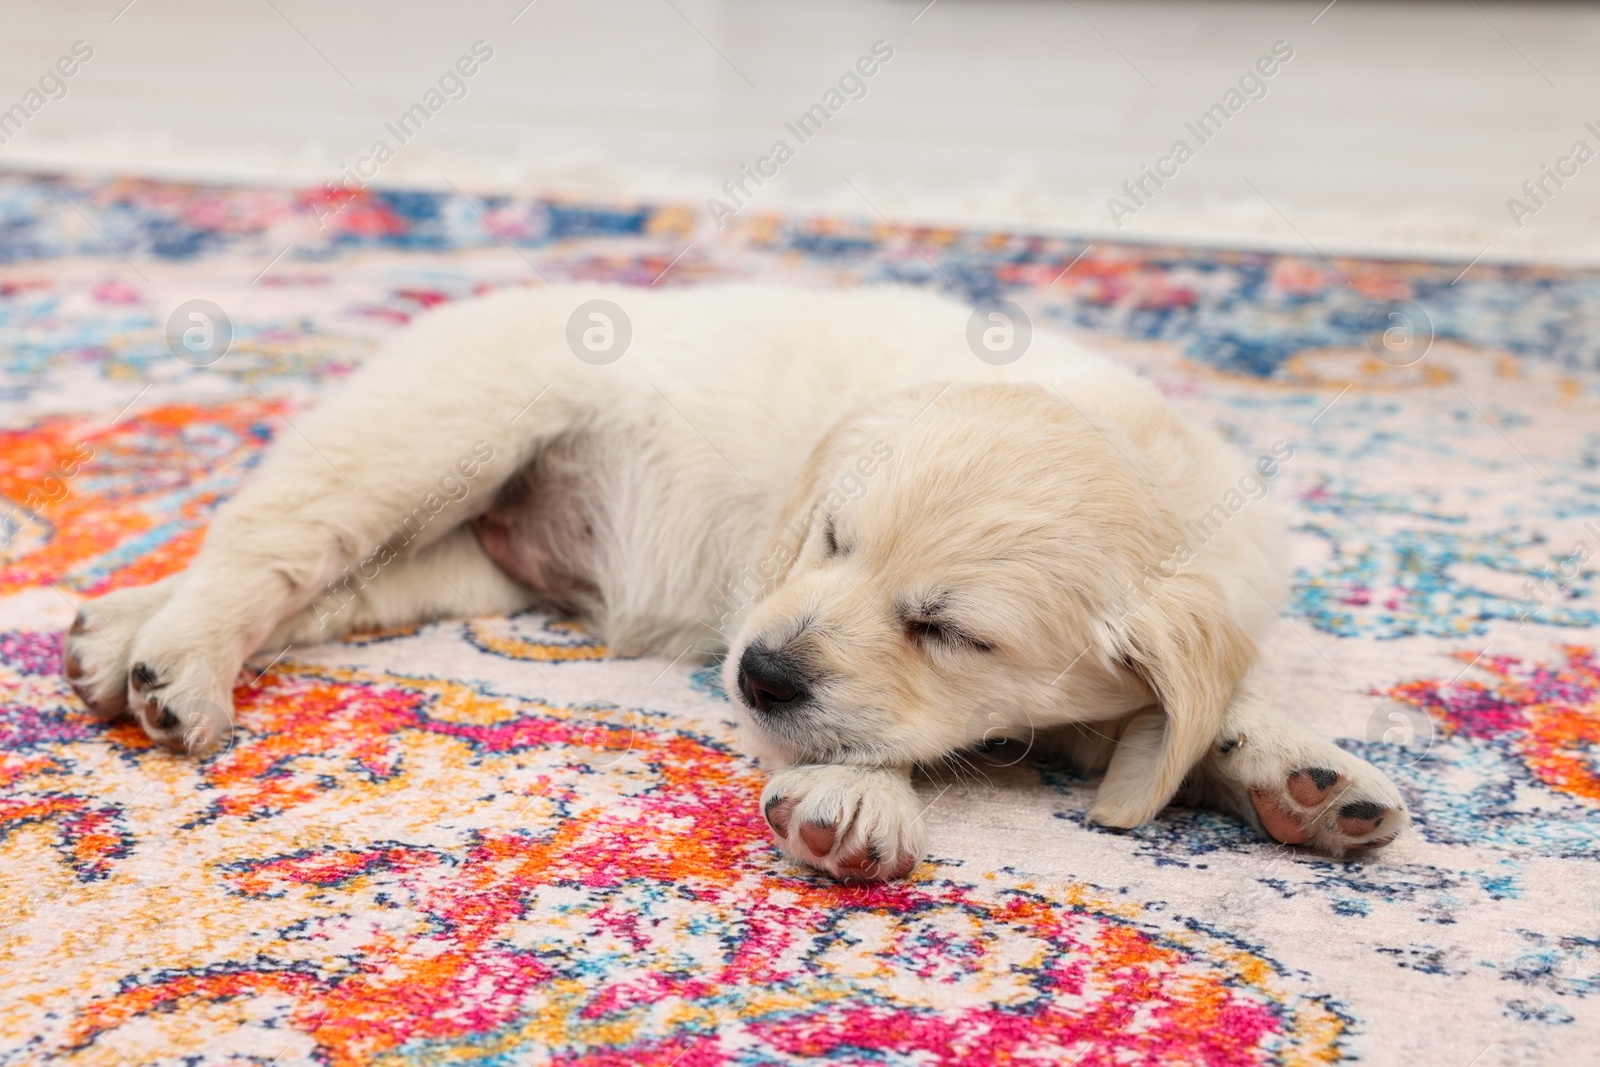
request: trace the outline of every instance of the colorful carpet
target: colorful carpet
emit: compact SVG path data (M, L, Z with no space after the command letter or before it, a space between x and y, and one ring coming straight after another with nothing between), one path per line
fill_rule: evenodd
M746 213L722 231L686 207L590 205L435 193L357 195L0 176L0 1064L557 1064L707 1067L778 1064L1572 1064L1593 1060L1600 1013L1600 273L1563 269L1226 252L888 224ZM232 746L199 763L154 748L133 726L94 723L61 681L58 641L80 599L172 572L194 553L210 515L299 411L420 310L498 287L576 278L665 286L741 277L834 287L893 280L1015 300L1037 323L1090 336L1248 452L1293 446L1276 489L1293 513L1293 602L1265 650L1259 688L1395 777L1416 814L1416 832L1376 857L1336 864L1268 845L1231 817L1177 809L1126 835L1085 827L1091 787L1068 769L990 752L965 779L925 781L933 852L905 884L841 887L774 854L755 802L763 780L711 672L696 663L615 659L577 625L537 615L444 622L261 658L240 675ZM225 312L225 356L201 366L175 358L167 340L173 310L201 298Z

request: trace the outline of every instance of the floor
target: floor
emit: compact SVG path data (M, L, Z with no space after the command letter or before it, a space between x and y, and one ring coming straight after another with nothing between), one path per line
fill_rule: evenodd
M1155 238L1172 236L1299 248L1389 250L1512 259L1600 260L1600 168L1560 162L1580 139L1600 148L1599 84L1600 9L1591 4L1463 2L1046 2L1042 0L635 0L474 2L257 0L224 8L197 0L102 0L91 5L12 0L0 39L0 109L18 101L77 40L93 53L18 132L0 125L0 165L332 182L385 139L394 158L365 164L374 182L678 198L700 204L738 177L784 139L795 155L758 189L746 179L752 205L995 222ZM803 144L784 127L824 97L877 40L892 52L820 132ZM1187 130L1276 44L1291 54L1205 144ZM468 79L450 81L427 125L403 145L386 130L480 40L489 56ZM1577 173L1528 200L1521 187L1549 164ZM1173 175L1133 199L1122 189L1145 165ZM1161 161L1181 139L1195 152L1181 164Z

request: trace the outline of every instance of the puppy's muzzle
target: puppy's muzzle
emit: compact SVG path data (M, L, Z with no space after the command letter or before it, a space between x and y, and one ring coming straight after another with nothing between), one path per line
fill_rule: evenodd
M775 651L754 643L748 646L740 660L738 686L745 703L753 709L766 713L778 713L804 704L809 697L806 672L794 654L786 651Z

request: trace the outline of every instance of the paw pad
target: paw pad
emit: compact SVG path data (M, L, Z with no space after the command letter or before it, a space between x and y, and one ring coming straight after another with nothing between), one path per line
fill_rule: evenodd
M832 852L836 836L836 827L831 824L806 823L800 830L800 839L813 854L824 856Z
M1311 835L1296 814L1274 796L1270 791L1262 789L1251 789L1250 795L1258 816L1267 834L1279 844L1300 845L1310 841Z
M160 685L157 673L142 661L132 665L130 676L133 688L140 691L149 688L158 688Z
M875 849L863 846L837 857L836 877L845 882L865 882L902 879L916 866L916 858L908 853L902 854L892 864L885 862Z
M1322 768L1310 768L1293 772L1288 781L1289 792L1297 803L1306 807L1315 807L1323 803L1327 793L1341 778L1336 772Z
M767 803L764 810L764 814L771 828L780 838L787 834L789 821L796 803L796 799L777 796Z
M1341 830L1353 836L1366 836L1377 830L1382 824L1388 811L1382 806L1370 801L1359 801L1342 806L1339 810L1339 825Z
M1403 811L1360 796L1361 776L1353 780L1327 767L1311 766L1290 771L1281 789L1256 787L1249 790L1249 797L1263 832L1277 843L1296 846L1308 845L1320 851L1338 855L1350 850L1373 850L1394 841L1404 823ZM1378 838L1380 830L1391 831Z

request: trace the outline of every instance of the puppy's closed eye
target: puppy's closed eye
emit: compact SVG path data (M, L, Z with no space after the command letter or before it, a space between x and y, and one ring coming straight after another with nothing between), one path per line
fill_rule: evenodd
M964 648L986 653L994 651L994 646L959 626L946 620L938 620L922 618L906 618L903 623L907 637L915 643L923 645L934 644L947 648Z
M841 544L839 539L836 524L831 517L824 526L823 535L824 553L826 557L831 557L849 554L849 549Z

